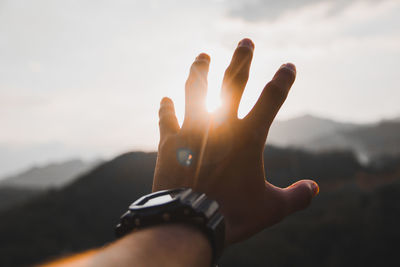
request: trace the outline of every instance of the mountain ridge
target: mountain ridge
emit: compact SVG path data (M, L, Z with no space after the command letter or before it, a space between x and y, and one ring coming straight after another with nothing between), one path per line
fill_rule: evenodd
M94 167L101 162L99 160L90 162L83 161L79 159L73 159L62 162L51 163L40 166L34 166L11 176L3 178L0 182L0 187L11 187L43 190L53 188L59 188L71 182L80 175Z
M284 121L278 121L272 125L268 137L268 143L285 147L294 147L317 152L333 150L352 150L356 154L359 161L365 164L385 156L389 155L393 156L400 155L400 118L387 119L374 123L364 124L344 123L310 115L306 115Z

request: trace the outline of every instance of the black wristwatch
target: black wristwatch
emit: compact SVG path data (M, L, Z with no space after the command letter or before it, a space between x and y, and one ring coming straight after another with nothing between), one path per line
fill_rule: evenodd
M219 206L217 202L208 198L205 194L195 192L189 188L176 189L160 191L149 194L142 197L130 205L128 211L120 217L120 223L116 226L115 231L117 237L121 237L132 231L151 226L167 223L177 223L175 222L187 223L196 227L202 231L207 236L210 241L213 252L213 263L216 264L223 251L225 238L225 228L224 217L219 211Z

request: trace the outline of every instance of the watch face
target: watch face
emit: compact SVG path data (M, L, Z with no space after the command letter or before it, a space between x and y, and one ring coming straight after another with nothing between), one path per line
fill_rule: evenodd
M163 195L149 199L148 201L140 205L143 207L147 207L154 206L158 205L163 204L172 200L176 197L175 196L171 194L167 194Z
M162 204L169 201L173 199L171 195L170 194L166 194L168 195L165 195L153 198L148 200L147 202L143 203L143 206L147 206L145 207L152 206Z
M145 208L154 207L176 201L180 196L183 190L183 189L178 188L178 189L167 190L155 192L145 196L137 200L128 207L132 210L135 210Z

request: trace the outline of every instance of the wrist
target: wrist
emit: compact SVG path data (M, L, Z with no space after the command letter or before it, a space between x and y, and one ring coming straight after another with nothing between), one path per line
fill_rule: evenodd
M127 248L130 248L131 253L138 257L144 257L144 260L151 261L150 266L159 266L160 262L164 266L210 266L212 259L212 251L210 243L206 235L196 228L186 224L176 223L167 224L154 226L131 233L121 240Z

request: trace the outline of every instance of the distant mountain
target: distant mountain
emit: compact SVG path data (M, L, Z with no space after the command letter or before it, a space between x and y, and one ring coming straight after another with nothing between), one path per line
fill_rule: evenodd
M86 162L77 159L59 163L53 163L43 166L37 167L33 167L16 175L0 180L0 211L16 207L16 206L24 204L40 194L44 194L47 190L52 189L60 188L70 183L100 163L100 161Z
M0 187L10 187L42 190L52 188L59 188L71 182L82 174L94 167L94 166L100 162L86 162L75 159L59 163L53 163L43 166L37 167L33 167L16 175L0 180Z
M269 143L287 147L296 147L316 152L334 150L352 150L357 156L360 161L364 163L379 159L381 157L387 156L400 155L400 118L393 119L371 124L359 124L343 123L308 115L285 121L278 121L272 125L268 138Z
M383 258L385 266L396 266L398 252L397 246L400 241L400 229L397 224L400 212L400 183L400 158L395 158L388 164L378 169L362 167L350 152L310 153L294 149L282 149L267 147L264 153L268 180L274 184L285 187L299 178L312 178L320 183L321 191L310 208L287 219L282 223L259 234L250 240L229 248L221 261L220 266L342 266L379 266ZM0 266L27 266L44 260L95 247L99 247L114 239L113 228L119 217L135 199L150 192L156 158L156 153L133 152L122 155L97 167L65 187L45 193L18 208L6 210L0 214ZM360 187L372 182L374 180L374 187Z
M302 146L315 151L338 149L346 150L345 149L354 151L362 162L368 162L372 160L376 160L381 157L399 155L400 153L400 122L392 121L384 121L374 125L363 125L350 130L342 130L335 133L327 134L314 139Z
M355 129L359 125L348 123L343 123L310 115L303 115L305 116L298 117L284 121L277 121L272 124L268 137L268 141L269 143L281 146L295 146L302 147L306 144L317 138L338 132Z
M43 165L52 162L63 162L73 158L96 159L99 154L100 156L102 151L66 145L68 144L50 142L35 144L37 143L17 144L9 143L0 141L0 180L4 177L9 176L35 165Z

